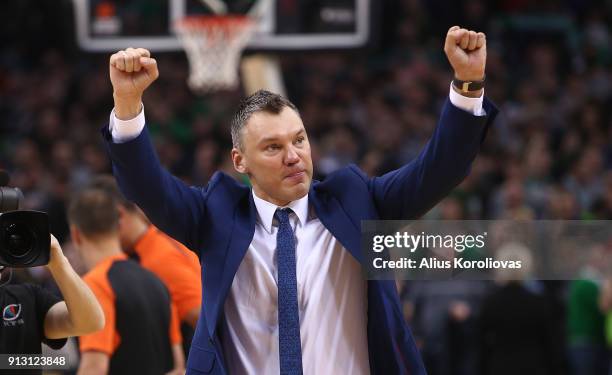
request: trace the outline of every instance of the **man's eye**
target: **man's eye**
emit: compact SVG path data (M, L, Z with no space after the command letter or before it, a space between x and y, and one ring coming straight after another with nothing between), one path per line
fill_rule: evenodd
M299 144L303 143L304 139L304 137L299 137L296 141L297 144Z
M268 145L266 148L266 150L272 151L277 150L281 147L277 146L279 145L273 144L272 145Z

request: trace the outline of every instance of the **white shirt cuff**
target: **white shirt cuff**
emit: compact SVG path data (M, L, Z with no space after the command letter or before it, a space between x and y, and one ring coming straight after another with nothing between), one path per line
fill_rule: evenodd
M473 98L464 96L456 92L453 88L451 83L449 98L452 104L458 108L459 108L475 115L476 116L482 116L487 115L483 108L483 104L484 90L481 96L477 98Z
M113 143L124 143L129 141L138 137L144 128L145 124L144 105L141 105L141 109L139 113L135 118L127 120L121 120L116 117L114 108L111 112L109 122L109 130L112 136Z

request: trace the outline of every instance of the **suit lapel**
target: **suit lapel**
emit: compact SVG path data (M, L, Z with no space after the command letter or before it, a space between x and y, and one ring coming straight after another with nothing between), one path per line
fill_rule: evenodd
M237 206L234 213L233 228L220 284L221 291L216 308L203 309L206 315L207 327L210 336L214 336L217 322L237 271L253 239L257 214L256 207L252 195L249 190L248 197L248 203L243 202ZM363 265L363 259L361 249L361 238L360 229L353 224L338 201L333 197L317 190L314 183L309 192L309 203L312 204L320 221L355 259Z
M248 202L241 202L236 208L234 212L232 235L229 241L220 287L219 301L215 309L205 309L209 334L213 337L220 312L223 311L224 305L226 299L239 266L243 259L253 239L255 228L256 214L256 207L250 190L248 190L247 198Z
M336 198L317 189L319 185L316 181L311 188L309 194L309 201L313 206L318 217L321 222L353 257L363 265L363 258L361 250L361 230L354 225Z

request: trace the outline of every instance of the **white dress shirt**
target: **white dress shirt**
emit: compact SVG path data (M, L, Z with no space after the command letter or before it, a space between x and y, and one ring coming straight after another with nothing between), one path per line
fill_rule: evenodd
M361 266L321 223L308 204L308 195L287 205L294 212L289 215L296 240L296 272L300 321L300 333L304 374L369 374L369 363L367 339L367 314L366 281L361 272ZM224 341L224 352L229 374L279 374L276 242L278 224L274 216L277 206L253 195L258 215L253 239L239 267L224 306L225 317L224 336L231 339Z
M304 374L370 374L367 335L367 283L363 276L360 265L352 256L322 224L310 206L307 195L290 203L287 207L291 208L290 221L296 237L296 269L300 323L300 333ZM225 363L230 374L279 374L276 244L277 223L274 216L277 206L258 197L253 193L258 215L253 239L237 271L224 306L225 323L223 327ZM133 120L121 121L111 113L109 127L115 143L127 142L139 135L145 124L144 109ZM451 88L449 97L452 104L475 115L485 115L482 106L483 98L468 98L457 93Z

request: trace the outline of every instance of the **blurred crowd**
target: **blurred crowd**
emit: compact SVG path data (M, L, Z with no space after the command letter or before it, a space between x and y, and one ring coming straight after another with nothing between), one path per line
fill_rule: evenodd
M612 1L594 0L535 1L519 0L486 1L383 0L372 45L364 50L346 52L288 53L280 56L288 96L298 107L311 139L316 178L321 178L348 163L356 163L371 176L383 173L412 160L430 137L453 76L442 49L446 29L455 24L485 32L489 43L485 93L502 111L492 127L467 179L426 216L433 219L562 219L567 220L612 219ZM106 54L86 54L76 47L70 1L6 1L0 16L0 167L11 172L11 185L21 188L25 196L24 208L49 212L53 233L63 242L70 241L65 213L67 198L98 174L111 171L98 129L107 124L112 102ZM605 374L609 359L606 314L612 304L603 302L610 292L595 269L587 269L583 279L572 282L529 282L498 285L482 282L418 282L401 284L406 317L411 321L431 375L487 373ZM157 55L161 76L145 95L146 119L163 165L190 184L204 185L217 169L231 173L229 120L242 95L239 90L198 97L185 85L189 66L183 53ZM44 283L48 279L42 269L17 275ZM535 367L513 368L511 364L533 363Z

